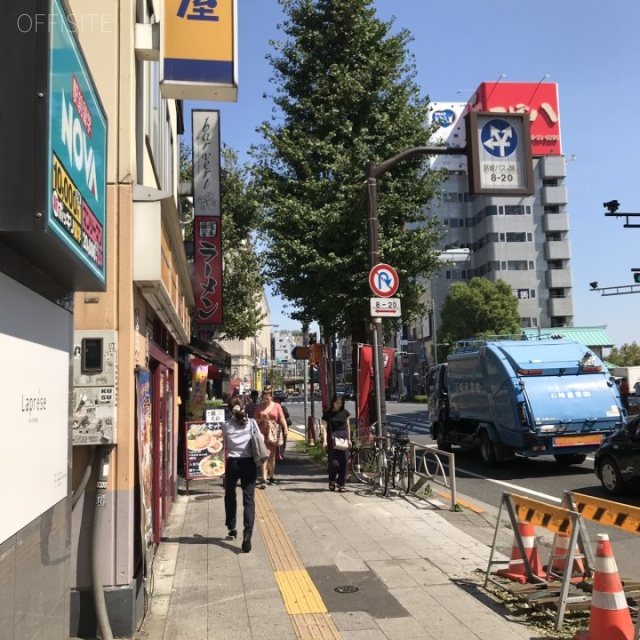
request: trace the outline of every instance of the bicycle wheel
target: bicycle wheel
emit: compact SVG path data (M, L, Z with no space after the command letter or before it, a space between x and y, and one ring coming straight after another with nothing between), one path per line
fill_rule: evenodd
M358 447L353 450L352 457L352 471L357 480L363 483L374 483L378 475L378 468L377 453L375 447L371 446Z
M377 480L377 484L382 491L383 495L387 495L389 477L388 460L384 449L381 446L377 455L377 469L378 475Z
M409 492L413 479L413 475L410 469L409 453L405 451L400 452L397 476L397 483L399 488L406 493L410 493Z

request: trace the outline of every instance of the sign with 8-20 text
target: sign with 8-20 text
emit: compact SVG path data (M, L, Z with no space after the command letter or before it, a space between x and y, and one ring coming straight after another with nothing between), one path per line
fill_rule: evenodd
M473 194L526 195L533 194L533 176L529 119L523 114L502 114L470 112L467 116L467 133L470 173L470 187Z

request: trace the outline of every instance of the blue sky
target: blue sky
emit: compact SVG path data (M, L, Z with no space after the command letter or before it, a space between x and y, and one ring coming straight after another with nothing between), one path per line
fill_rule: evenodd
M606 3L594 0L539 0L535 3L513 0L375 0L375 6L381 19L396 18L396 26L406 28L415 36L411 48L416 57L418 83L432 101L465 101L482 81L496 81L503 73L507 82L538 82L548 73L546 81L558 83L563 153L569 158L567 179L574 288L575 326L607 325L607 333L617 346L640 340L636 315L640 309L640 295L603 296L590 290L589 283L596 280L601 287L633 285L631 268L640 268L638 245L640 229L624 229L624 218L605 218L603 201L619 199L622 212L640 212L640 159L636 150L640 148L640 83L638 77L640 54L640 3L635 0L616 0ZM221 110L221 139L245 158L249 146L261 140L254 129L270 117L272 104L262 94L270 91L271 70L264 56L270 51L269 40L280 38L277 26L282 17L277 0L238 0L239 92L238 103L187 103L187 109L212 107ZM299 325L284 315L282 301L270 296L271 321L283 328L300 329Z

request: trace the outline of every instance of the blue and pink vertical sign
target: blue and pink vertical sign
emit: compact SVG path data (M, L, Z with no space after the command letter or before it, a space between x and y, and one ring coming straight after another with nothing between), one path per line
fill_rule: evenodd
M60 0L51 0L49 56L50 95L48 121L48 193L47 214L49 227L104 288L106 284L106 213L107 119L98 94L66 13Z

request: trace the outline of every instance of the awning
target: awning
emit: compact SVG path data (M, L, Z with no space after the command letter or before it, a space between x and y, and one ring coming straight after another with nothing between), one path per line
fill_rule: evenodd
M224 370L230 370L231 364L231 355L222 347L217 343L209 343L196 337L192 337L190 343L184 347L186 350L204 360Z
M560 335L563 337L585 345L591 348L596 347L610 348L614 346L613 342L607 335L605 331L606 325L601 326L585 327L559 327L535 329L529 328L522 329L522 332L530 339L534 339L538 337L549 337L552 335Z

